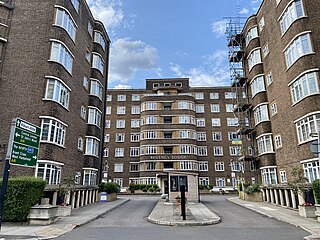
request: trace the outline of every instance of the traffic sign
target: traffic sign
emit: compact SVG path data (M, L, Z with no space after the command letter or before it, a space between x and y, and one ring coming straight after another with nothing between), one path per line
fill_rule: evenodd
M19 165L29 167L35 167L37 162L39 149L40 139L41 128L20 118L16 118L15 125L13 135L13 140L11 144L12 148L11 147L10 163L15 165Z

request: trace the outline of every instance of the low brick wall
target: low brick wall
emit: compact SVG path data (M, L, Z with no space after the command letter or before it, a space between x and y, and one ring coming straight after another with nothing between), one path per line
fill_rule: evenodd
M262 202L263 200L262 192L257 192L251 193L249 194L242 191L240 191L239 195L240 199L248 201L257 202Z

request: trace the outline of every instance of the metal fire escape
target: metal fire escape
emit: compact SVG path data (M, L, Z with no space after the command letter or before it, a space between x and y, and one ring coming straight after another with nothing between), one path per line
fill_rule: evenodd
M238 125L236 129L239 138L237 142L241 147L241 151L239 155L238 161L242 163L243 173L248 172L251 174L244 174L244 176L251 177L256 177L255 174L257 168L256 164L256 160L254 157L254 126L251 120L252 118L252 106L250 102L250 96L248 79L245 75L244 65L245 55L244 47L245 45L245 40L243 32L242 34L243 24L241 22L241 18L239 17L228 18L226 33L227 35L228 52L230 73L232 90L234 95L234 114L238 119Z

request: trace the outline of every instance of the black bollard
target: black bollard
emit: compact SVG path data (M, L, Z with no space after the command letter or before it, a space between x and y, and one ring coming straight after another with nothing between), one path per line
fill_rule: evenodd
M183 185L180 186L181 196L181 213L183 220L186 220L186 203L185 190L185 186Z

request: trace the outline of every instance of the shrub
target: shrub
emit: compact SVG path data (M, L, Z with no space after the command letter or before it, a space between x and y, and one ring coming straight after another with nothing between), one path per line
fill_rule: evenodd
M9 178L8 183L7 192L4 207L4 221L19 222L23 221L27 221L27 217L29 213L30 209L33 205L37 204L43 195L44 189L46 185L46 181L45 180L33 177L27 177L23 176L25 177ZM1 180L0 185L3 184Z
M260 192L260 185L255 183L256 184L251 184L253 185L246 183L244 183L244 192L250 194L251 194L255 192Z
M320 204L320 179L317 179L312 182L312 183L314 194L315 199L317 204Z
M100 183L99 186L99 191L102 192L107 192L108 194L113 193L119 193L120 191L120 187L117 183L109 182L107 183Z

